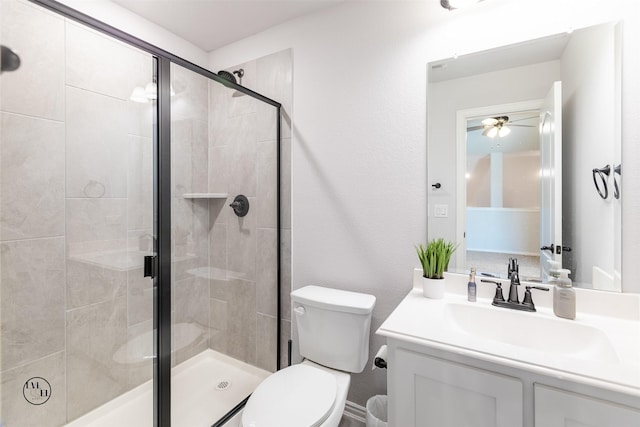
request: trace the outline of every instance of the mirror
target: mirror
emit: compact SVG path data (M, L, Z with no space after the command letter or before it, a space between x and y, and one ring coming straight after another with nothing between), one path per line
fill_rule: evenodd
M512 45L429 63L428 114L429 238L443 237L460 244L448 271L467 273L472 266L484 274L506 277L508 258L518 258L522 277L544 281L548 280L549 260L556 260L569 270L576 286L621 291L621 171L621 73L620 66L621 24L608 23Z

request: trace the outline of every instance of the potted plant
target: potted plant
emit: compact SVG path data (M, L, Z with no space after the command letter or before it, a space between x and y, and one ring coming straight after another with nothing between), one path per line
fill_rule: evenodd
M447 270L450 259L457 247L457 245L442 238L430 240L426 246L420 244L416 247L416 251L420 260L423 271L423 280L422 278L424 296L428 298L439 299L444 296L444 277L443 273Z

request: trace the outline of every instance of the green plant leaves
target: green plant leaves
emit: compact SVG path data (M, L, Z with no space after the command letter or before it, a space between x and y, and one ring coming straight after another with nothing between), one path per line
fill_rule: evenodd
M426 246L420 244L415 248L423 268L423 273L424 277L435 279L439 279L443 278L443 272L447 270L452 254L454 253L458 245L454 245L454 243L446 241L442 238L430 240Z

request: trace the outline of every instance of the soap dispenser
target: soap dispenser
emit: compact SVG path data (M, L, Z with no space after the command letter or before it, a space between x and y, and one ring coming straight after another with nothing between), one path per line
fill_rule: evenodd
M469 280L467 287L468 295L468 301L471 302L476 302L476 291L477 291L475 282L476 270L473 266L470 271Z
M570 271L566 269L559 269L557 272L558 276L551 280L549 284L553 283L555 285L553 291L553 304L554 314L559 317L575 320L576 314L576 296L575 291L572 286L572 282L569 276Z

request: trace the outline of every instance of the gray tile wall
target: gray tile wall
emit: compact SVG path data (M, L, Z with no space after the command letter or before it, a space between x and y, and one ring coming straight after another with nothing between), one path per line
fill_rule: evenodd
M276 370L277 296L277 250L282 255L282 366L286 365L287 341L290 336L290 305L289 294L291 289L290 160L292 85L292 51L286 50L229 69L229 71L244 69L243 85L283 104L281 160L282 242L281 248L277 247L276 189L277 181L276 156L276 109L245 96L234 96L233 91L213 82L209 87L210 107L209 138L209 191L229 193L229 201L239 193L249 197L251 208L247 217L238 218L220 201L210 201L211 228L209 232L210 266L212 270L221 273L211 280L210 347L272 372Z
M152 250L153 128L152 104L139 104L128 100L134 86L144 86L153 78L151 57L22 0L0 1L1 40L21 53L22 65L18 72L3 74L0 85L0 289L2 420L6 425L45 427L64 424L151 378L152 330L153 289L151 281L142 277L141 257ZM178 363L210 347L269 370L275 370L276 317L275 110L247 97L232 97L233 92L179 67L172 67L173 169L173 323L195 325L201 333L195 340L186 340L181 327L174 328L174 363ZM282 204L283 363L286 363L286 342L290 334L290 183L291 51L284 51L243 65L246 74L242 84L283 103ZM238 219L227 205L231 200L187 200L182 194L208 191L247 195L252 207L249 216ZM24 382L35 375L47 378L53 391L51 399L41 407L29 404L22 396ZM148 347L134 352L134 340L143 340Z
M209 263L209 207L207 199L184 199L184 193L207 193L208 183L208 120L208 79L177 65L171 64L171 84L175 94L171 97L172 133L172 256L173 260L172 271L173 276L172 287L172 321L174 325L190 324L200 332L193 340L188 333L194 329L180 327L173 327L173 365L178 364L208 348L209 338L209 285L207 274Z
M142 357L151 354L152 343L150 334L148 354L130 352L131 340L151 330L152 293L150 280L142 278L142 254L150 249L152 218L152 104L135 104L128 100L133 87L152 81L151 57L25 1L0 1L1 41L20 53L22 64L18 71L4 74L0 80L0 270L2 422L6 425L47 427L62 425L151 377L151 360ZM23 398L23 387L28 378L42 376L51 384L51 399L41 406L32 405Z

